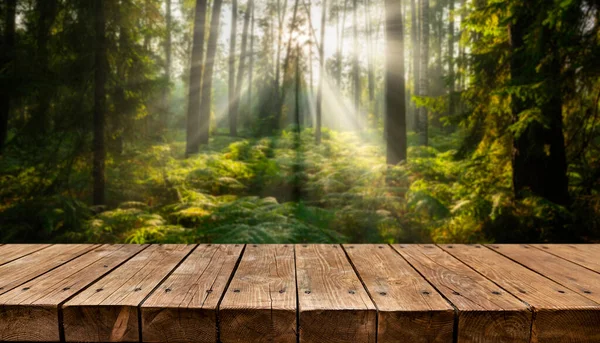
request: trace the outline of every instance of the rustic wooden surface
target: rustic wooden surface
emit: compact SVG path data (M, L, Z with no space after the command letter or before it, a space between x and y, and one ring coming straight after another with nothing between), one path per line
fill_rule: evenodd
M242 251L244 245L200 245L160 286L141 306L142 324L142 334L145 342L215 342L217 338L217 307Z
M165 342L401 342L431 343L512 342L548 343L563 342L600 343L600 245L431 245L353 245L209 245L18 245L0 244L0 341Z
M517 265L507 258L479 245L469 246L444 245L440 247L501 287L531 306L532 310L535 312L533 325L531 330L533 342L583 342L596 341L600 340L600 326L593 323L600 323L600 305L578 294L568 291L564 287L525 267Z
M412 265L440 292L453 303L458 312L458 341L475 342L529 342L532 314L527 305L520 301L510 294L441 249L434 245L394 245L395 249Z
M245 250L244 255L224 297L219 310L220 322L220 338L223 343L236 342L296 342L296 286L294 252L294 245L248 245Z
M451 305L397 253L390 247L386 245L345 245L344 248L378 309L378 342L422 342L451 343L453 338L454 311Z
M196 246L190 245L153 245L138 254L104 278L93 284L88 288L63 305L63 324L66 341L135 342L139 342L139 314L138 307L142 302L184 258Z
M374 305L348 260L342 248L337 245L296 245L296 269L297 275L300 328L300 342L375 342L376 330L376 311Z

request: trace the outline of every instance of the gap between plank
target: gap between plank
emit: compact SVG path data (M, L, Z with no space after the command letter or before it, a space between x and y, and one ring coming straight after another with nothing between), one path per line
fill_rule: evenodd
M217 304L215 316L216 318L216 337L217 343L221 343L220 334L220 307L225 295L236 272L240 264L246 248L248 244L244 244L239 256L234 267L228 280Z
M343 244L338 245L340 246L346 257L348 261L352 267L357 277L363 286L370 299L374 305L376 310L375 331L375 343L378 343L379 315L379 309L365 283L362 279L358 272L358 271L343 245Z
M533 332L533 324L534 324L537 312L534 306L531 305L516 295L507 290L494 281L487 277L465 262L461 260L461 259L442 247L436 244L441 250L453 257L481 276L485 279L488 280L507 293L511 295L526 305L528 309L532 314L532 318L530 326L530 337L529 341L532 342Z
M21 256L5 262L0 264L0 266L10 263L19 259L30 255L36 252L43 250L52 246L52 244L46 246L30 252L26 254ZM0 246L6 245L4 244L0 244Z
M63 305L70 300L80 293L84 291L90 287L95 283L106 276L113 271L146 249L151 245L149 243L148 245L121 262L116 265L97 278L92 281L87 285L64 300L57 305L58 311L59 338L60 342L66 342L64 327L64 320Z
M431 282L415 267L401 254L390 244L388 244L394 252L398 255L422 277L441 297L446 300L449 305L453 307L454 311L453 332L453 343L458 343L458 329L459 311L457 307Z
M16 284L13 288L7 289L6 289L0 292L0 295L6 293L15 289L19 287L24 284L36 279L62 266L92 251L97 249L103 245L101 244L100 244L94 248L84 251L78 255L74 256L73 257L54 267L45 271L42 273L17 285ZM40 251L44 249L41 249L37 251Z
M142 331L142 325L141 306L164 282L199 246L197 243L164 277L157 284L144 298L137 306L138 322L138 330L139 342L141 343L143 342ZM157 244L160 246L163 244Z
M535 245L528 244L527 246L537 249L552 255L568 262L570 262L596 273L600 274L600 272L597 271L589 268L575 261L571 260L568 259L562 256L555 254L550 251L549 251L546 249L541 249Z
M540 275L545 278L552 281L573 292L577 294L579 294L580 291L576 289L572 289L571 287L566 286L560 282L557 281L525 265L524 265L510 257L502 253L501 252L489 247L486 245L481 245L488 249L497 253L507 258L517 264L522 266L535 273ZM600 305L600 302L594 300L586 297L586 298L595 303ZM569 263L571 261L565 260Z

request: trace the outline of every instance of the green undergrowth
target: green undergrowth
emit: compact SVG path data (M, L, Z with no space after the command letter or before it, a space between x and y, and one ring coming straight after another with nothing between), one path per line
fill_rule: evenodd
M316 146L312 129L304 129L299 139L293 131L285 131L277 137L259 138L233 138L218 134L196 155L186 158L183 132L174 132L164 140L171 143L147 143L127 147L122 155L110 154L107 164L107 206L94 208L84 205L90 196L89 162L85 157L66 162L72 167L65 186L60 191L40 193L37 189L46 189L63 176L60 168L50 173L43 171L39 163L27 168L15 168L8 155L1 162L0 190L3 201L0 205L3 227L1 239L5 241L58 241L107 243L192 242L216 243L385 242L474 242L523 240L534 241L544 237L557 222L570 223L572 214L564 208L534 197L517 201L511 197L510 164L506 162L506 151L500 146L493 146L466 159L457 159L455 149L462 138L457 134L433 136L430 147L410 147L408 163L387 167L380 132L351 133L324 130L322 145Z

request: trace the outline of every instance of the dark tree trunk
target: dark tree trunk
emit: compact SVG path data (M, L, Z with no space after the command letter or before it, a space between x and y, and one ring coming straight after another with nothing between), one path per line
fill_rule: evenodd
M244 23L242 35L241 49L235 91L235 97L232 105L230 121L231 133L237 133L239 110L239 105L241 102L241 93L243 82L243 78L245 71L247 52L247 45L250 20L250 16L253 6L253 0L249 0L246 11L244 15Z
M168 125L169 112L170 108L170 90L171 76L172 54L172 0L166 0L166 16L165 57L165 77L166 85L163 91L162 108L160 115L160 126L162 130L167 129Z
M39 14L37 26L37 65L42 81L38 86L37 93L37 105L34 110L32 127L35 127L37 132L41 134L48 132L51 128L51 119L48 112L49 111L51 98L53 92L53 88L50 84L52 79L50 75L49 62L48 41L50 36L51 28L55 20L57 13L57 0L37 0L36 5L36 10Z
M525 4L526 7L519 9L517 20L509 27L512 52L511 59L511 77L513 85L520 86L540 82L544 84L543 90L547 100L540 105L530 97L524 98L513 96L512 101L513 122L518 122L523 111L534 109L538 104L542 116L547 123L546 127L538 122L529 123L523 132L514 138L513 147L513 185L516 198L523 198L529 192L545 198L558 204L565 205L569 204L567 169L562 120L561 75L559 53L552 40L552 33L548 28L544 28L538 46L543 49L541 54L528 50L524 38L530 31L532 24L535 25L535 8Z
M187 122L187 136L186 155L198 153L200 144L200 92L203 68L203 56L205 33L206 18L207 0L197 0L196 3L193 40L189 88L188 105Z
M449 99L448 115L450 118L454 116L455 112L455 102L454 98L455 86L454 63L454 42L455 44L454 33L454 1L456 0L449 0L449 13L448 42L448 93Z
M394 0L385 0L386 26L386 53L385 76L385 136L387 151L386 160L388 164L394 165L407 159L406 113L404 67L404 44L403 19L401 11L401 2Z
M252 95L253 87L253 82L254 60L254 37L255 31L254 26L255 28L254 5L252 8L251 30L250 37L250 50L249 59L248 82L248 101L247 106L248 106L246 119L251 120L253 112L252 113L253 98L252 100L253 94Z
M237 124L235 118L234 112L235 92L235 56L237 32L237 0L232 0L232 9L231 26L230 39L229 60L228 83L228 105L229 127L231 136L237 136Z
M94 183L93 188L93 205L101 205L105 204L105 127L106 99L106 92L105 88L108 71L108 66L106 46L106 24L104 4L104 0L95 0L95 46L94 101L94 105L93 122L94 126L93 137L93 171L92 171Z
M413 95L419 95L420 69L420 44L419 46L420 33L418 17L419 8L415 5L415 0L411 0L411 47L413 67ZM412 102L413 130L417 133L419 130L419 111L415 103Z
M365 0L366 35L367 37L366 41L367 47L367 53L368 85L369 101L372 102L375 96L375 80L373 58L372 33L371 17L370 0Z
M212 83L216 52L220 26L220 21L222 0L214 0L213 5L211 18L210 31L207 47L205 69L202 82L202 92L200 118L200 144L208 144L209 138L210 121L212 104L211 100L212 90Z
M357 117L357 123L361 123L360 112L360 101L361 91L359 59L358 52L359 52L358 37L358 22L357 17L358 13L358 0L353 0L353 47L354 45L353 69L354 107Z
M429 96L428 83L429 40L429 0L420 0L420 25L421 31L420 38L420 70L419 93L420 96ZM426 107L421 107L419 110L419 144L426 146L428 143L428 111Z
M343 50L344 46L343 42L345 34L346 16L348 4L349 0L344 0L344 4L342 16L342 24L339 41L338 57L337 64L338 62L337 69L336 82L341 92L342 86L342 78L343 56Z
M12 67L11 65L14 58L15 50L15 30L16 10L17 0L6 0L5 7L5 13L4 22L5 26L3 31L4 35L0 53L0 76L7 79L12 78ZM11 104L11 99L8 82L6 83L0 94L0 153L2 153L6 143L8 132L8 122Z
M317 94L316 115L316 120L315 139L317 145L321 143L322 112L323 110L323 90L325 75L325 64L324 51L325 39L326 17L326 12L327 0L323 0L322 8L321 25L319 52L319 81Z

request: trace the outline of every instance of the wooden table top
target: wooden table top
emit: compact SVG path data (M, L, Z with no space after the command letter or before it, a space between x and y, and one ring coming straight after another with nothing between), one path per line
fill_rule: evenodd
M0 341L139 342L446 342L600 342L600 245L456 245L411 244L339 245L324 244L276 245L181 245L171 244L149 245L6 244L0 246Z

